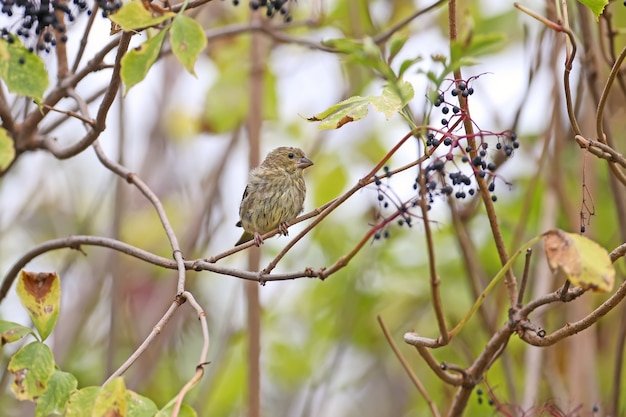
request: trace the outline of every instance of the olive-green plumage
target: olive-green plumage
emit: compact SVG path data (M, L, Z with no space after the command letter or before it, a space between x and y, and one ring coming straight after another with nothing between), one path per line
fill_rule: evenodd
M278 227L282 235L287 235L287 223L295 219L302 212L306 191L303 170L314 164L304 154L303 150L292 147L280 147L270 152L260 166L255 168L250 172L247 186L244 192L239 211L240 220L236 225L244 228L244 232L235 246L239 245L253 239L258 247L263 242L262 235Z

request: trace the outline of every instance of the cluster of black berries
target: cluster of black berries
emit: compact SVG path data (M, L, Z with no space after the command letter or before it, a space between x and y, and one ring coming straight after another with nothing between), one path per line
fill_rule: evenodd
M375 241L382 238L387 239L390 237L389 227L393 220L397 219L396 224L401 227L404 226L412 227L412 216L407 207L415 207L417 204L417 199L413 199L409 202L404 202L400 201L399 197L395 195L387 184L383 184L381 177L374 175L374 182L378 191L378 201L380 206L385 209L389 208L390 200L397 210L391 217L387 218L379 214L384 220L377 225L378 229L373 236ZM388 166L383 166L384 178L391 178L392 172Z
M476 77L466 80L453 80L447 91L437 93L433 103L445 117L441 121L443 129L433 129L427 134L425 142L428 153L432 155L437 151L445 150L444 154L436 157L426 168L427 188L430 195L437 194L448 196L452 195L461 200L469 195L473 196L476 192L475 188L468 188L472 183L471 176L486 178L489 182L488 190L492 193L491 198L495 202L498 198L494 195L497 164L491 159L495 152L488 152L494 142L489 138L496 138L495 148L497 152L503 152L506 157L511 157L515 149L519 148L516 134L511 131L497 133L481 131L473 135L476 149L469 145L468 135L456 135L457 129L469 116L465 111L457 106L446 101L445 95L448 91L454 97L461 95L466 98L474 93L474 88L469 85ZM472 171L470 176L460 171L454 159L459 157L461 162L470 166ZM445 166L449 160L455 167L454 172L448 173L447 178L451 181L451 185L447 182ZM413 186L417 191L418 185L417 178ZM438 188L440 182L442 186Z
M476 391L478 404L483 404L483 393L482 389L478 388ZM492 407L495 403L493 399L489 398L488 400L488 404Z
M0 12L9 17L15 16L19 21L15 30L5 28L1 28L1 36L11 42L14 35L24 40L24 44L31 44L30 50L36 50L49 52L51 47L55 46L57 41L52 32L62 34L59 38L61 42L67 42L66 27L56 14L57 10L62 12L68 22L72 22L76 19L76 15L86 11L91 14L86 0L72 0L72 2L60 0L0 0L1 7ZM98 5L105 17L122 6L121 0L97 0ZM34 43L29 41L35 39Z
M267 17L272 17L278 14L282 15L285 22L289 22L293 19L289 11L288 4L289 0L250 0L249 3L251 9L256 10L261 9L265 9L265 13ZM240 0L233 0L233 3L236 7L240 2Z

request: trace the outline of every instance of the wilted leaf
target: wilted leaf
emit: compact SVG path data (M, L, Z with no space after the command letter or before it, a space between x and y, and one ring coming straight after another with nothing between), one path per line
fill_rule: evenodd
M46 391L49 379L50 379L55 369L54 359L49 347L40 342L34 342L25 346L16 353L11 359L8 366L8 370L13 374L14 378L11 388L19 400L25 400L34 401Z
M21 302L26 309L38 332L42 340L46 339L54 328L58 318L60 305L60 284L58 275L55 273L42 273L29 272L21 270L18 280L16 291Z
M141 1L131 1L126 3L115 13L109 16L110 20L118 25L126 31L128 31L150 27L160 23L175 16L175 13L171 12L165 12L162 14L155 16L148 10L146 9Z
M158 58L167 30L161 30L158 34L134 49L125 54L121 62L121 77L126 87L127 94L131 87L143 80L151 67Z
M0 40L0 79L4 80L9 91L24 96L31 97L40 102L48 85L49 81L43 60L37 55L31 52L20 43L17 37L13 37L8 40L2 37Z
M0 346L19 340L28 334L33 334L32 330L29 328L16 323L5 321L0 320Z
M607 251L595 242L581 235L564 232L560 230L552 230L544 233L544 246L548 262L552 271L563 275L574 285L600 292L609 292L613 289L615 274L615 270L612 264Z
M207 43L203 30L197 21L184 15L180 14L173 20L170 36L172 46L172 50L174 54L183 65L191 74L195 75L194 69L194 65L200 52L203 50Z

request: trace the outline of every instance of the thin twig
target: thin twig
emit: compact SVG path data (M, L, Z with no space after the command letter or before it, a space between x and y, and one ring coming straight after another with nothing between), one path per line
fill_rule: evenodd
M377 320L387 341L407 374L420 393L427 403L434 417L439 417L440 414L425 388L415 373L414 373L405 357L401 353L397 345L393 339L388 329L381 316L377 314Z

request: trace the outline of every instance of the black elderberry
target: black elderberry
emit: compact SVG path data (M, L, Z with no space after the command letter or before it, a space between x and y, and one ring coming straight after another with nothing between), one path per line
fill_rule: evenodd
M442 113L444 114L448 114L449 112L449 108L447 107L443 107L442 109Z
M431 143L433 147L437 147L440 143L438 139L433 139Z
M461 159L462 162L467 163L469 161L469 157L467 155L463 155Z
M502 148L502 144L498 142L496 145L496 149L499 150Z
M479 153L480 156L484 158L486 155L487 154L485 150L481 150Z
M486 174L486 172L482 170L478 172L478 176L481 178L485 178Z
M471 146L467 146L465 149L466 152L470 152L472 151L472 147Z
M378 240L382 237L381 236L380 232L376 232L374 235L374 239L377 240Z
M512 141L516 141L517 139L517 137L515 133L513 132L511 132L510 136L510 140Z
M450 137L446 137L443 142L445 144L443 145L450 146L452 143L452 139Z
M511 156L513 151L513 148L509 145L505 145L504 149L506 156Z
M444 162L439 160L438 160L433 163L433 168L437 171L441 171L444 167Z
M458 88L463 91L464 90L465 90L467 86L465 82L464 81L460 81L458 84Z
M581 233L585 233L586 229L584 225L582 227L581 225L580 232Z
M462 176L462 180L461 178L462 183L469 186L471 184L471 180L470 178L466 176Z
M398 226L402 227L404 225L404 221L403 219L399 219L397 222Z
M441 120L441 124L445 126L446 125L448 124L448 120L446 118L442 118Z
M469 189L468 192L472 197L475 193L475 190L473 189Z
M483 142L481 145L484 150L488 149L488 144L487 142Z
M468 95L472 95L474 92L474 91L473 87L471 87L467 90L468 94Z
M389 203L385 201L383 204L383 206L385 209L389 207Z
M381 185L381 181L378 176L375 175L374 177L375 181L375 185L379 186Z
M382 194L378 194L378 197L377 197L379 201L383 201L384 200L384 196Z
M25 57L21 56L22 57L19 57L18 61L20 65L23 65L25 62Z
M385 230L383 234L383 236L386 240L387 239L390 237L390 232L387 230Z
M519 142L513 142L512 145L514 149L520 148L519 147Z
M461 94L462 96L462 97L466 98L470 95L469 90L463 90Z
M455 114L459 113L460 109L459 107L455 106L452 109L453 113Z
M497 168L496 167L495 163L491 162L489 164L488 162L487 168L488 170L493 171Z
M432 190L436 189L437 185L437 182L433 180L434 181L430 181L427 188L430 190Z
M442 194L447 195L449 195L453 192L453 188L450 186L445 186L441 188L441 190Z
M477 166L481 166L482 162L482 160L480 156L477 156L472 159L472 165Z
M492 192L495 190L495 182L491 182L488 187L488 189L491 193Z
M452 97L453 96L458 96L459 92L459 90L455 88L451 90Z

